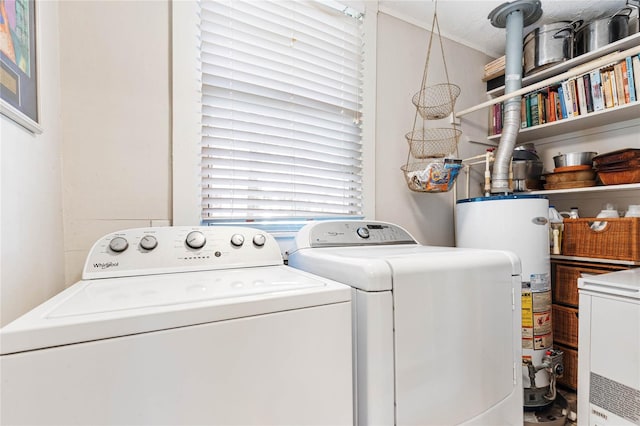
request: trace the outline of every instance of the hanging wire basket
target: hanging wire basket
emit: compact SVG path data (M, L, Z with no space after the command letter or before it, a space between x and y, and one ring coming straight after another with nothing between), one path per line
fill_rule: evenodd
M433 193L440 192L448 192L453 186L458 175L459 171L462 167L462 160L446 158L448 159L434 159L419 162L409 163L401 167L407 184L409 189L416 192L429 192Z
M453 112L456 100L461 91L460 86L449 83L439 84L425 87L415 94L411 100L422 118L428 120L442 119L448 116Z
M421 159L426 158L439 158L448 156L456 151L458 142L461 135L462 131L456 128L424 128L408 132L405 136L409 144L411 155L415 158Z

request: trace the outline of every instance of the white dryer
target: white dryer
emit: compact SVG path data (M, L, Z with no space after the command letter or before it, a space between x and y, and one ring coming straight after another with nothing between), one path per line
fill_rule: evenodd
M511 252L422 246L405 230L394 224L369 221L327 221L305 226L297 235L295 248L289 255L288 265L347 284L353 288L354 373L357 425L523 425L521 368L520 262Z
M87 259L82 280L0 330L1 424L112 425L192 425L351 425L353 420L350 287L284 266L278 245L273 237L248 227L167 227L124 230L103 237L94 246Z

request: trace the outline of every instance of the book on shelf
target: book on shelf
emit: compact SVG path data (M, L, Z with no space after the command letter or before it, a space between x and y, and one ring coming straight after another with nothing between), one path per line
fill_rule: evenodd
M565 102L565 106L567 118L572 117L573 115L573 104L571 96L571 92L569 84L569 81L565 81L561 83Z
M572 106L573 116L577 116L580 114L579 105L578 92L576 82L577 78L573 78L569 80L570 97L572 104Z
M632 60L633 59L629 56L625 58L626 69L627 71L627 78L629 89L629 102L634 102L637 100L636 89L634 78L634 70ZM640 70L637 70L636 73L640 73Z
M593 98L591 88L590 76L588 72L582 76L582 77L584 85L585 95L585 100L587 111L587 113L590 113L594 111Z
M619 105L618 88L617 78L615 70L615 66L614 66L609 70L607 71L609 75L609 79L611 83L611 87L612 95L613 106L616 107Z
M632 58L632 65L634 76L633 81L634 79L634 86L636 90L636 101L640 101L640 54L637 55L633 57Z
M620 62L614 65L614 76L616 83L616 90L618 102L617 106L618 105L623 105L626 103L624 89L624 85L622 67Z
M591 94L593 103L593 107L594 111L599 111L604 109L604 99L602 94L601 79L599 70L592 70L589 74L590 78L591 88Z
M614 96L612 87L611 76L609 69L602 69L601 71L602 91L604 100L604 104L605 108L612 108L614 105L613 96Z
M539 101L537 93L535 93L530 96L530 106L531 122L531 126L539 125L540 124L539 117L539 112L538 101Z
M578 99L579 115L584 115L588 113L586 98L586 90L583 78L581 76L576 78L576 90Z

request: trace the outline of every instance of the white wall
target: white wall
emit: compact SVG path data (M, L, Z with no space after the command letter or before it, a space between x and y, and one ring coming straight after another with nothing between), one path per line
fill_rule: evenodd
M453 212L454 198L453 192L437 194L411 192L408 188L400 167L406 163L409 147L404 135L413 129L415 109L411 101L414 94L420 89L427 55L430 32L381 12L378 16L377 66L376 188L376 219L401 224L423 244L454 246ZM459 111L486 100L485 86L480 82L484 72L484 65L492 59L480 52L443 38L449 81L461 87L461 94L456 103L455 109ZM484 152L487 147L468 143L469 140L486 141L487 112L482 111L467 116L461 121L463 134L459 146L459 158L466 158ZM437 36L432 41L427 78L427 85L447 83L440 46ZM425 127L452 127L448 120L427 121Z
M64 288L63 230L61 175L61 154L62 150L58 29L59 25L57 2L37 2L38 59L40 123L44 133L35 136L6 117L0 116L1 203L0 228L1 241L0 276L0 326L5 324L60 291Z
M64 203L66 285L70 285L79 279L85 258L92 244L102 235L121 229L154 225L169 225L171 217L170 58L170 3L165 0L147 1L58 1L60 9L61 82L63 119Z

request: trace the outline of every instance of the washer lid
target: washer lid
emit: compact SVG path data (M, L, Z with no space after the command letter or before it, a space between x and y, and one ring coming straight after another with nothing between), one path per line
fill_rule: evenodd
M59 294L0 330L0 353L4 354L172 328L281 311L349 301L351 292L348 287L284 266L285 265L217 271L194 272L149 276L80 281Z

